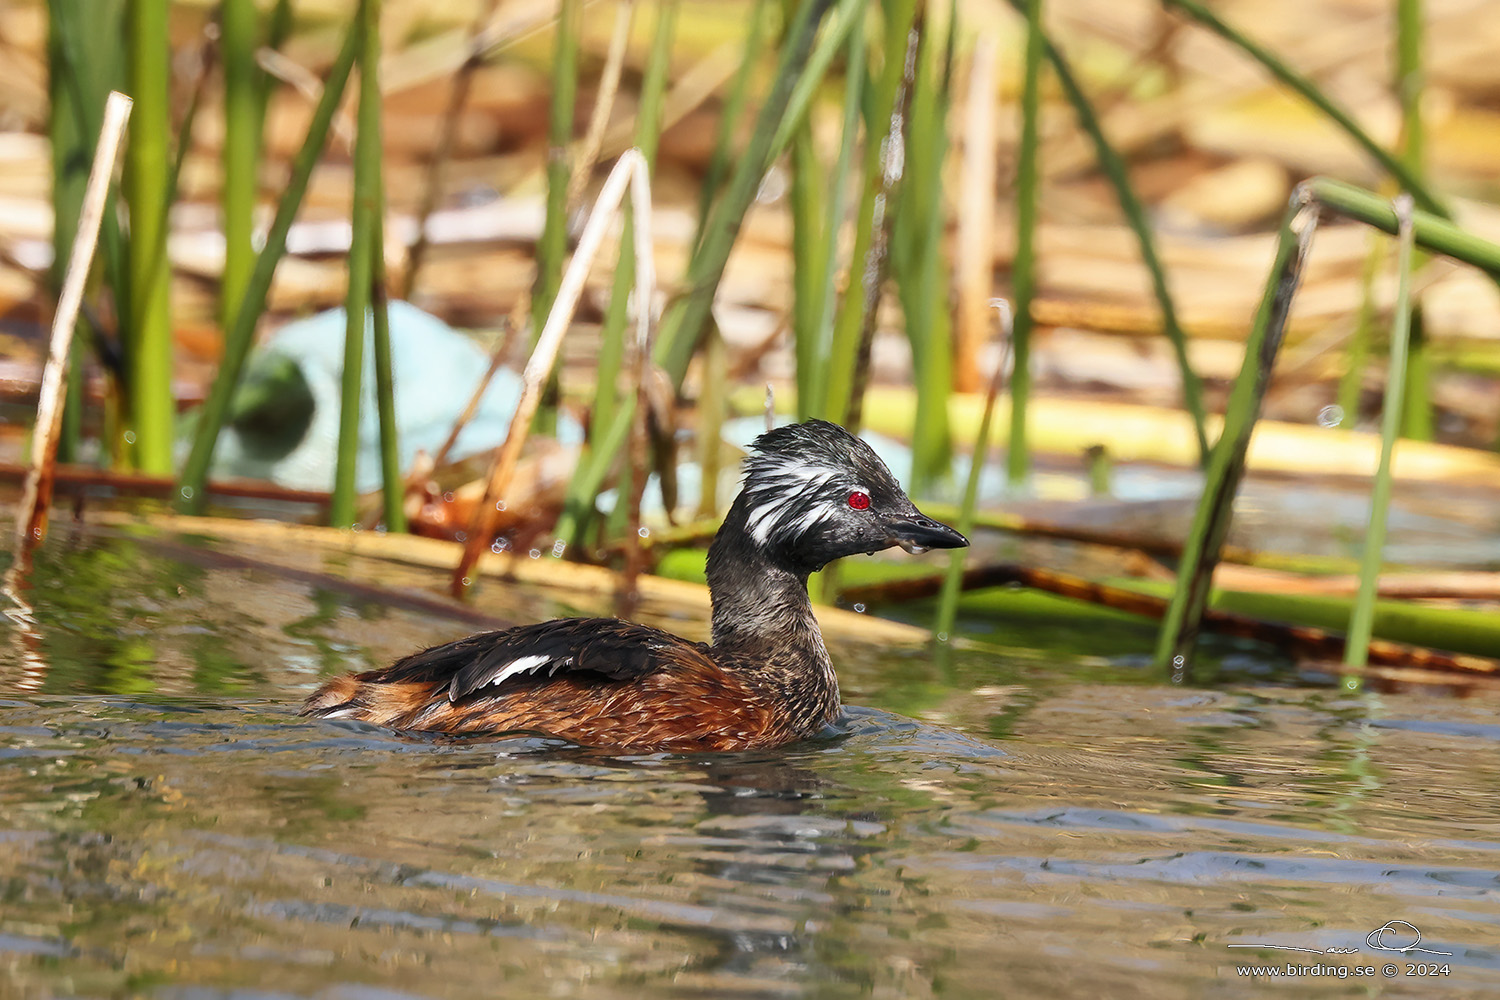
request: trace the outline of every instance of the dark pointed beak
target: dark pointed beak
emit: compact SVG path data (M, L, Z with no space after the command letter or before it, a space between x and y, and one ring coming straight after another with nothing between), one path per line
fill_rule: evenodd
M889 532L888 544L898 545L910 553L918 553L935 548L949 549L967 547L970 543L962 534L948 526L929 518L913 508L910 516L896 516L887 520L886 525Z

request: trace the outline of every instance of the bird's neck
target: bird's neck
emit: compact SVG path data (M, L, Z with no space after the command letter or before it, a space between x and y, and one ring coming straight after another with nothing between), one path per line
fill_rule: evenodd
M707 578L713 606L712 643L714 649L736 654L735 662L755 664L774 684L790 698L815 701L817 713L829 722L839 706L837 681L808 596L806 575L777 564L745 531L746 512L741 501L736 501L710 548L707 563Z

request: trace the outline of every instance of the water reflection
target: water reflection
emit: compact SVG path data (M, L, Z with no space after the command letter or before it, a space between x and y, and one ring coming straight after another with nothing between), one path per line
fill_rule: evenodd
M1479 992L1500 986L1495 942L1500 850L1492 803L1500 775L1490 703L1253 685L1191 692L1135 683L1126 670L953 651L946 669L907 654L836 648L852 699L900 711L853 707L827 736L773 753L615 758L539 738L455 741L407 737L355 722L307 722L292 713L317 676L461 632L426 606L378 603L314 576L291 582L254 565L167 555L138 539L118 538L48 555L30 591L49 670L41 690L15 688L22 657L7 651L0 714L0 958L5 995L139 995L159 997L788 996L1247 996L1266 987L1237 977L1235 963L1262 958L1230 943L1360 949L1371 931L1392 920L1410 921L1433 948L1454 952L1439 992ZM1432 983L1395 979L1384 995L1434 996Z

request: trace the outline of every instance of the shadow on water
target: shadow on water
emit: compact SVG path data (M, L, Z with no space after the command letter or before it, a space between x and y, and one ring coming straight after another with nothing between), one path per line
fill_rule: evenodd
M11 995L372 998L474 996L1253 996L1268 987L1240 967L1298 965L1298 994L1422 996L1493 990L1499 983L1500 830L1494 820L1500 733L1485 702L1244 684L1200 691L1142 685L1117 664L1094 670L1087 647L1052 662L956 649L945 669L912 654L846 645L834 649L853 706L825 736L777 751L723 756L610 756L537 737L472 742L411 738L357 723L303 721L294 706L322 675L367 666L471 628L423 602L415 577L349 560L299 575L197 552L190 540L118 533L64 536L42 552L30 583L45 672L24 672L7 645L0 676L0 992ZM517 620L573 610L509 588L484 613ZM410 601L380 602L344 577L411 591ZM1442 973L1406 975L1425 962Z

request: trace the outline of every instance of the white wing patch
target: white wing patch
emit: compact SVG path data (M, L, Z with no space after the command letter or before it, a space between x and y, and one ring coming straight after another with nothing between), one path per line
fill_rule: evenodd
M481 687L489 687L498 686L510 678L532 672L550 663L555 663L551 673L555 673L558 669L570 662L571 657L558 658L554 656L533 654L516 658L497 669L494 673ZM450 688L449 695L450 702L456 700L453 692Z

